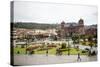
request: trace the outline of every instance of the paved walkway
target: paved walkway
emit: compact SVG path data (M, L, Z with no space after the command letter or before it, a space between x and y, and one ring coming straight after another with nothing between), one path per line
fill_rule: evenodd
M47 56L43 55L15 55L14 58L14 65L35 65L48 64L52 64L65 63L78 62L80 62L80 61L77 61L77 55L72 55L68 56L68 55L59 56L51 55ZM96 61L97 59L97 57L95 56L91 57L85 56L81 56L81 63L82 62L92 61Z

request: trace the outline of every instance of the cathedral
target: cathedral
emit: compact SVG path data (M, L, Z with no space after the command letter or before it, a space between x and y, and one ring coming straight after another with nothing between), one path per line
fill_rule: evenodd
M85 34L84 25L84 21L85 20L81 19L77 22L79 23L72 22L68 23L64 23L66 22L62 21L60 26L59 33L58 35L63 38L65 38L67 36L77 35L81 35Z

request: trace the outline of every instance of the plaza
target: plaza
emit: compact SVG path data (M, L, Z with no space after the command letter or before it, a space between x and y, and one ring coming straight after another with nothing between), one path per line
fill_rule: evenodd
M81 55L81 61L77 61L77 55L69 55L71 56L65 55L60 56L52 55L47 55L49 56L43 55L14 55L14 65L39 65L50 64L54 64L67 63L71 63L76 62L74 63L79 62L86 62L91 61L89 62L96 61L97 61L97 56L88 57L88 56Z

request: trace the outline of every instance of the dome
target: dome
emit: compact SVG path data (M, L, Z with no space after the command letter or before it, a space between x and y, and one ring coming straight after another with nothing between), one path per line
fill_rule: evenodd
M80 22L84 22L84 20L82 18L78 21Z
M63 22L62 20L61 24L65 24L64 20Z

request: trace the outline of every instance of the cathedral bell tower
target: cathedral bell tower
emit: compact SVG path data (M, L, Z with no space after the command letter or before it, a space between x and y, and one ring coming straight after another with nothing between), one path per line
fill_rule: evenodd
M79 26L84 26L84 20L82 19L81 18L78 22Z
M65 22L63 20L61 23L61 31L60 29L61 33L59 34L61 34L61 38L64 39L65 37Z
M81 19L78 21L79 29L79 34L81 34L81 35L85 33L84 28L84 21L85 20Z

